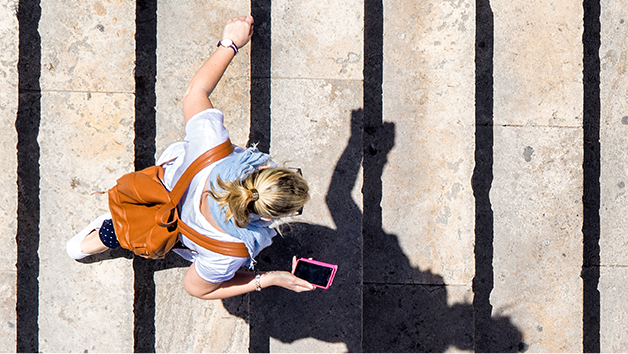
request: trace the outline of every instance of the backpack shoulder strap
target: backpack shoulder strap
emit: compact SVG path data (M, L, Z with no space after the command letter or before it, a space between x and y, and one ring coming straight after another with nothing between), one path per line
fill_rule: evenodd
M193 161L180 178L170 193L170 197L173 204L176 206L184 193L186 191L194 176L204 168L213 163L229 155L233 150L235 149L228 138L225 142L209 150L200 156L194 161Z
M176 206L196 174L209 165L229 155L235 149L228 138L225 142L209 150L197 158L186 170L177 182L170 194L172 203ZM201 234L196 231L179 219L177 225L179 231L194 242L202 247L217 253L229 256L240 257L249 257L248 248L241 242L230 242L215 240Z
M180 220L179 219L178 226L180 232L197 244L202 247L217 253L229 256L238 257L249 257L249 253L244 243L240 242L229 242L216 240L202 235Z

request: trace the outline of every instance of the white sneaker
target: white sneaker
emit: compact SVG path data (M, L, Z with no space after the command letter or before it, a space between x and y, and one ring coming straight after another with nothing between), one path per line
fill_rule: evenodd
M81 243L85 238L90 233L95 230L98 231L102 225L105 220L113 218L109 212L100 216L91 222L88 226L78 233L71 239L67 242L66 247L67 255L76 260L80 260L90 255L82 253Z

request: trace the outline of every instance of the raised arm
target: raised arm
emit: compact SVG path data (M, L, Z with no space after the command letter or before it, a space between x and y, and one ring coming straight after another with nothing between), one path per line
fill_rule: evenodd
M193 116L197 113L209 108L213 108L209 95L211 94L224 73L227 67L235 55L235 51L231 47L219 46L197 72L190 82L182 101L184 119L186 123ZM228 39L232 41L237 48L241 48L249 42L253 32L253 16L241 16L236 18L228 20L223 32L222 39Z

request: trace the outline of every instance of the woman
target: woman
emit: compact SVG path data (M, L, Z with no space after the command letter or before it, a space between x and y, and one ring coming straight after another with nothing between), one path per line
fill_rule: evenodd
M185 196L180 202L180 219L200 233L221 241L244 242L248 249L251 261L264 248L270 245L276 232L268 227L274 219L297 214L309 198L307 184L300 174L288 169L274 167L269 155L261 153L255 148L243 149L236 147L231 155L205 168L194 177ZM216 86L227 67L240 48L248 43L253 33L253 17L241 16L228 21L223 32L223 38L214 52L193 77L182 100L186 132L185 141L172 144L156 162L165 166L165 185L171 189L192 161L206 151L226 141L229 135L223 124L223 114L212 106L209 96ZM260 274L238 270L250 258L226 256L204 249L182 235L181 242L189 249L176 249L177 253L192 263L184 278L184 288L190 295L203 299L220 299L238 295L270 286L280 286L297 292L313 290L315 286L285 271L277 271ZM69 257L78 259L113 248L119 247L113 228L110 213L96 219L69 241L66 248Z

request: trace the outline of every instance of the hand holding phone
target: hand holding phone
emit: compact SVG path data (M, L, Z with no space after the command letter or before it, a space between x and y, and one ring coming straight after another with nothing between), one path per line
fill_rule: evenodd
M309 259L301 258L297 260L292 273L297 277L307 281L313 285L320 288L327 289L330 287L337 271L338 266Z

